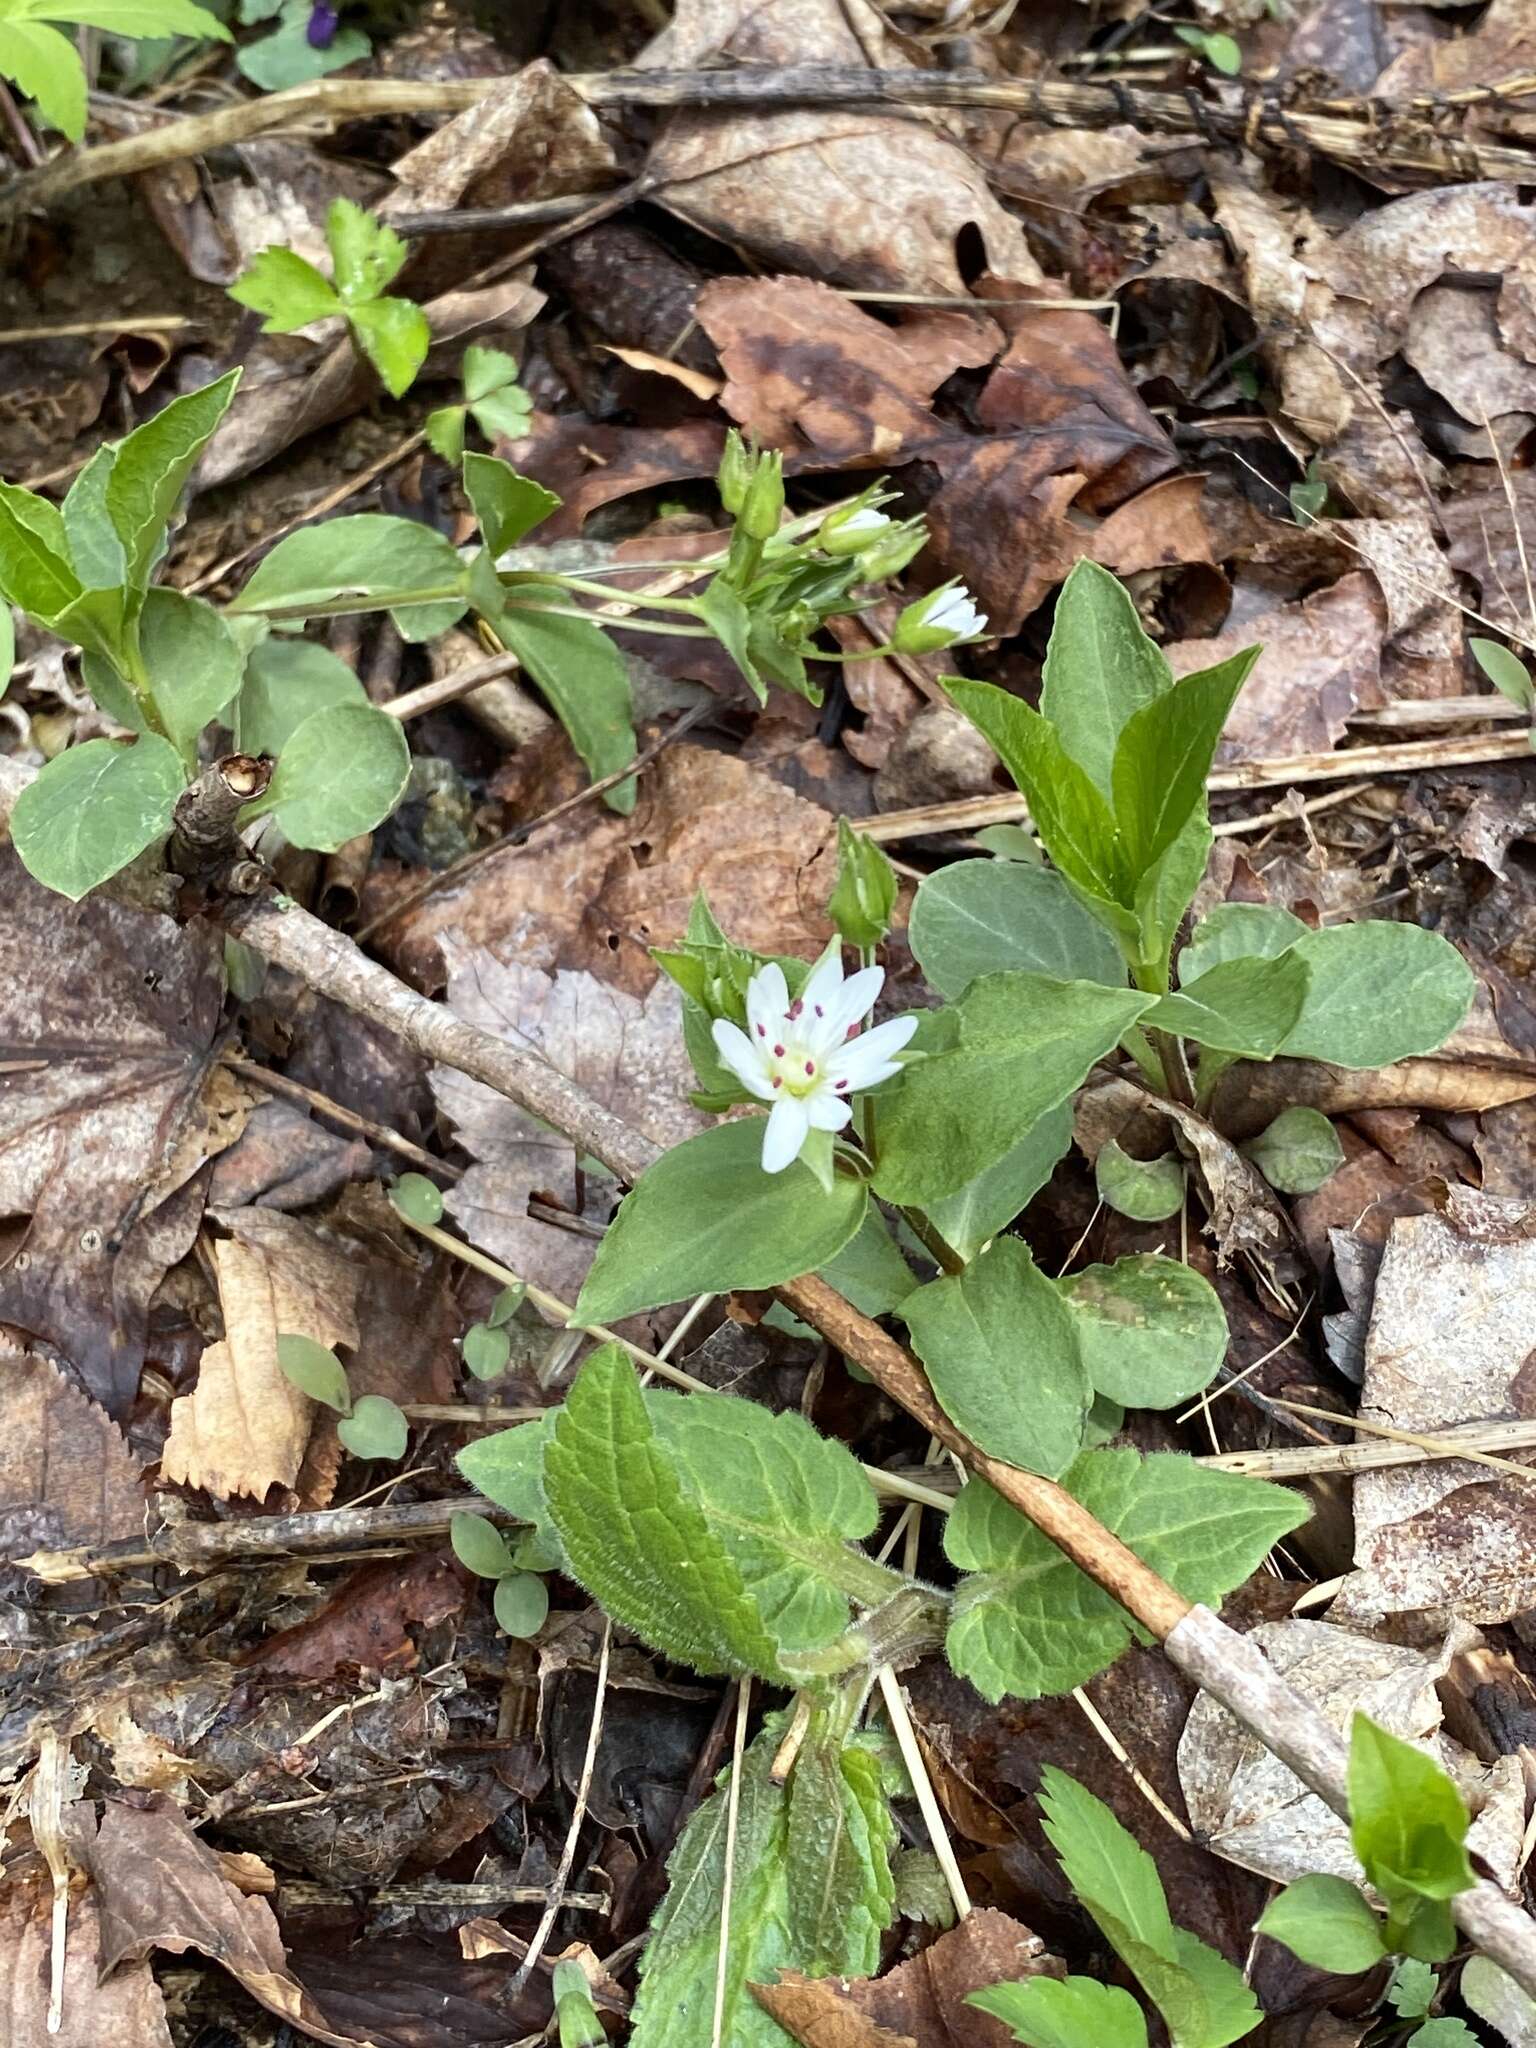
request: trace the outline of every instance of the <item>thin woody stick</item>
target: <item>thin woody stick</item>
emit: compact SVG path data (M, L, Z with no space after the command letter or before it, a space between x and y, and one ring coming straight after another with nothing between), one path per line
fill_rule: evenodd
M1342 1738L1316 1707L1276 1673L1256 1646L1205 1608L1192 1605L1058 1484L993 1459L959 1431L940 1408L916 1357L818 1277L811 1274L776 1289L783 1303L865 1369L873 1380L1161 1641L1171 1660L1199 1682L1335 1811L1348 1814L1347 1761ZM632 1183L659 1155L659 1148L546 1062L468 1024L362 955L348 938L301 909L258 899L227 904L218 914L228 931L323 994L395 1032L425 1056L472 1074L559 1130ZM1473 1941L1536 1997L1536 1924L1486 1881L1451 1902L1457 1922ZM31 775L18 764L0 759L0 824Z

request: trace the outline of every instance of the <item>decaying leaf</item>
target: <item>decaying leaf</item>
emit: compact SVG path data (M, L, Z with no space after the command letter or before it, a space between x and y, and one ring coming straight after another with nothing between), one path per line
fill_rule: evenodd
M990 1984L1065 1974L1064 1966L1026 1926L995 1908L979 1908L918 1955L875 1980L812 1979L786 1972L776 1985L753 1985L754 1994L773 2017L807 2048L1010 2048L1014 2038L1010 2027L964 2003L969 1993Z
M1457 1188L1446 1192L1439 1215L1401 1217L1393 1225L1379 1269L1365 1346L1361 1417L1429 1435L1450 1424L1536 1414L1530 1386L1531 1301L1536 1290L1536 1216L1526 1204ZM1440 1460L1358 1475L1354 1484L1357 1568L1342 1594L1344 1613L1363 1616L1426 1608L1444 1610L1481 1625L1528 1611L1536 1578L1528 1487L1463 1461Z
M1468 1842L1505 1885L1514 1885L1523 1828L1524 1788L1517 1757L1503 1757L1488 1769L1440 1732L1442 1710L1435 1686L1459 1651L1478 1639L1464 1624L1455 1625L1435 1654L1353 1633L1331 1623L1294 1619L1258 1625L1250 1634L1282 1676L1346 1735L1357 1710L1391 1732L1426 1748L1456 1777L1476 1811ZM1201 1692L1190 1712L1178 1751L1180 1779L1192 1826L1215 1853L1277 1882L1288 1882L1313 1870L1360 1880L1347 1824L1208 1694Z
M368 2048L364 2036L332 2029L288 1967L275 1916L263 1897L243 1895L225 1876L216 1853L196 1837L185 1818L161 1795L151 1795L143 1805L108 1799L88 1858L100 1916L100 1964L107 1976L124 1965L142 1967L156 1949L178 1954L194 1949L223 1965L269 2011L331 2048Z
M325 1346L356 1347L358 1335L355 1307L359 1278L357 1260L307 1225L274 1210L258 1209L227 1214L219 1220L232 1234L210 1245L225 1325L225 1338L205 1348L194 1393L176 1399L161 1468L169 1482L203 1487L219 1499L243 1493L261 1499L271 1486L293 1487L308 1443L315 1404L280 1371L276 1343L281 1334L302 1334Z
M72 1900L66 1925L60 2024L55 2032L49 2025L52 1895L49 1885L15 1878L0 1891L0 2048L127 2048L172 2048L163 1999L146 1957L136 1958L107 1976L99 1975L100 1922L97 1900L89 1892Z
M110 1418L44 1358L0 1351L0 1559L18 1559L28 1554L102 1545L144 1534L146 1509L138 1462Z

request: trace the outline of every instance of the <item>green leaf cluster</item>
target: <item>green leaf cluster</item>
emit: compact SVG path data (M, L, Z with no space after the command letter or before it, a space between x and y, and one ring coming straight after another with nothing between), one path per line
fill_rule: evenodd
M344 319L358 349L374 367L387 391L398 399L413 383L430 347L431 335L426 316L412 300L385 295L385 290L404 266L410 251L397 232L348 198L337 197L328 211L326 233L333 273L331 280L293 249L272 245L260 252L228 290L233 300L264 315L263 333L289 333L332 316Z
M472 343L465 349L461 372L464 403L437 409L429 415L424 429L430 446L447 461L457 466L464 454L467 419L472 419L486 440L517 439L527 431L534 402L518 381L518 366L514 358L500 350Z
M157 39L179 36L230 41L230 31L218 17L192 0L0 0L0 76L36 102L38 111L72 143L83 140L87 115L87 80L78 50L65 30L86 27L130 39Z
M305 1335L282 1332L277 1343L278 1365L288 1380L311 1398L340 1415L336 1433L343 1446L358 1458L398 1460L405 1455L408 1439L408 1420L396 1403L382 1395L353 1397L345 1368L334 1352Z
M548 1616L549 1596L546 1581L530 1564L544 1562L537 1552L537 1536L525 1536L512 1545L488 1517L462 1511L450 1517L449 1534L454 1553L467 1570L494 1583L493 1606L497 1622L509 1636L520 1638L535 1636Z

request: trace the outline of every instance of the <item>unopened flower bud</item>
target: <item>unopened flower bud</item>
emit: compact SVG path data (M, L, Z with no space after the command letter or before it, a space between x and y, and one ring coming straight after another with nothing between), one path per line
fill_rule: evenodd
M752 473L752 464L738 431L732 427L728 432L717 476L717 488L723 507L733 518L740 512Z
M844 509L830 514L818 530L815 543L822 551L840 557L859 555L876 543L893 528L894 521L869 504Z
M784 502L781 453L774 450L759 452L754 459L754 465L737 518L742 529L753 540L764 543L778 532Z
M884 581L900 573L924 547L928 537L925 523L919 518L899 523L890 523L885 534L876 538L873 544L860 552L856 565L860 582Z
M977 609L964 585L952 582L908 606L901 614L891 635L891 645L899 652L917 654L934 652L980 636L986 631L987 619Z

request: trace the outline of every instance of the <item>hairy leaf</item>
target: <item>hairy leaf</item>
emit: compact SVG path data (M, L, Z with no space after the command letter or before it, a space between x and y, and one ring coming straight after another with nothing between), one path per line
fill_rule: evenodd
M789 1786L786 1869L789 1931L795 1968L811 1977L831 1972L870 1976L879 1967L882 1935L891 1922L894 1896L890 1859L896 1831L882 1786L878 1760L865 1747L843 1745L836 1712L814 1712L810 1730L797 1758Z
M951 1664L991 1701L1010 1693L1026 1699L1070 1690L1109 1665L1132 1638L1135 1626L1123 1609L982 1481L965 1485L945 1526L945 1553L968 1574L957 1590L947 1649ZM1092 1450L1084 1453L1061 1481L1084 1506L1192 1601L1215 1602L1249 1576L1275 1542L1308 1517L1305 1500L1283 1488L1198 1466L1186 1457L1163 1453L1144 1458L1129 1450Z

